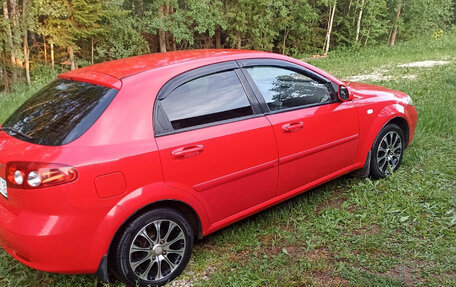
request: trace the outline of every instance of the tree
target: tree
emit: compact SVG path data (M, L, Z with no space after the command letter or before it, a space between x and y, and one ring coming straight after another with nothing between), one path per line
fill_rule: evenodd
M6 0L2 0L0 20L0 80L5 88L20 81L30 82L35 69L42 71L41 63L47 64L49 56L53 70L56 61L62 64L62 70L114 59L158 51L204 48L243 48L269 51L298 56L319 51L324 41L323 52L326 56L330 49L345 46L363 46L384 43L393 46L397 41L401 41L446 30L456 22L454 7L456 0L238 0Z
M454 6L453 8L454 1L450 0L416 0L412 1L407 1L406 5L403 6L402 10L404 30L402 34L404 39L408 39L420 36L426 33L437 31L441 29L445 29L450 26L454 16Z
M333 28L334 18L337 5L337 0L325 0L325 3L329 8L328 18L327 29L324 46L323 47L325 57L328 54L330 46L332 30Z
M356 31L356 37L355 41L358 42L359 38L360 31L361 25L361 21L363 13L364 8L365 0L361 0L361 5L359 10L359 14L357 22Z
M405 4L405 0L398 0L396 12L396 16L394 17L392 30L390 34L390 36L388 40L388 45L391 47L393 47L396 41L397 36L398 32L398 26L403 6Z
M6 29L7 33L7 39L8 45L6 46L8 51L6 52L10 54L11 65L12 71L13 82L16 82L16 73L14 68L16 65L15 46L14 48L12 29L11 21L9 16L9 12L7 0L4 0L2 4L4 20L4 25Z
M149 52L148 44L141 34L141 23L138 23L133 15L132 10L121 10L117 9L118 5L117 1L108 1L104 7L105 12L100 21L100 27L102 31L100 35L100 41L95 49L98 54L94 57L98 61L102 61L128 57L143 54Z

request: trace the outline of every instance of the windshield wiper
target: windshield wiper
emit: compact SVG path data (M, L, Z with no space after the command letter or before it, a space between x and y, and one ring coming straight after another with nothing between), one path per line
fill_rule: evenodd
M30 140L33 140L33 137L22 132L16 129L8 127L2 127L1 126L0 131L4 130L2 131L9 131L19 135Z

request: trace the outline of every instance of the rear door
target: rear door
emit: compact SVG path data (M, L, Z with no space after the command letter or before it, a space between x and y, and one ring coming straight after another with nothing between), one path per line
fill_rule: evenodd
M257 100L250 89L243 86L240 80L243 76L239 71L235 62L228 62L209 66L185 73L173 79L164 86L159 94L155 104L154 123L157 144L160 151L165 181L171 187L181 190L195 192L206 207L211 223L222 220L274 197L276 193L278 173L277 160L277 148L272 126L266 117L262 114Z
M352 102L340 102L337 97L337 85L305 68L292 63L276 60L249 60L241 62L244 67L244 72L263 104L268 119L273 126L277 140L279 155L279 176L278 195L311 185L321 179L325 179L350 168L354 164L358 141L358 127L356 107Z

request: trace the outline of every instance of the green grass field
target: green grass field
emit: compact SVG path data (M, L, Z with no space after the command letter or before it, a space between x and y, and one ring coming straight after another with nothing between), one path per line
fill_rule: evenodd
M415 138L410 147L406 150L402 167L387 179L375 181L347 176L330 182L209 236L196 244L191 261L185 273L171 286L456 286L456 33L450 33L438 39L429 38L416 42L401 43L393 48L369 48L357 51L346 50L332 53L327 59L312 60L311 63L326 70L343 79L358 75L382 74L369 82L404 91L411 95L419 112L419 120ZM69 286L76 287L100 285L94 276L55 275L32 270L20 264L2 251L0 255L0 286ZM7 96L0 94L0 123L32 92L24 93L18 90ZM446 60L447 64L430 67L398 67L398 65L423 60ZM119 283L105 286L123 286Z

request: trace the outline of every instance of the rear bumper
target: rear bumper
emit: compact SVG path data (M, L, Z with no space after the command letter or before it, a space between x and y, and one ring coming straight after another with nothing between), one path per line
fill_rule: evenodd
M96 230L103 220L103 210L80 210L76 213L72 209L68 214L54 215L48 215L25 212L15 214L10 211L0 204L0 245L12 256L24 264L32 268L48 272L65 273L95 273L103 256L107 250L94 253L92 243L96 234Z

